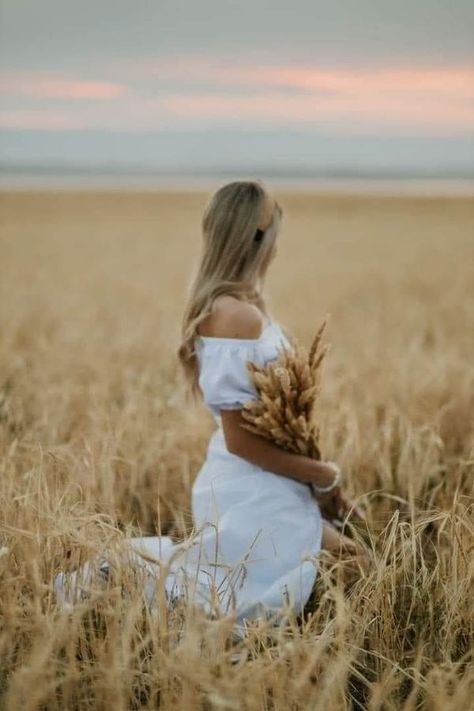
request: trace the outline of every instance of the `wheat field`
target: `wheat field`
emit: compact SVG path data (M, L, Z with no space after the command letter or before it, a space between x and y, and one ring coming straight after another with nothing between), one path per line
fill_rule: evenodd
M204 457L214 420L202 405L187 403L175 356L186 289L200 250L200 218L209 194L198 192L110 192L6 193L1 196L0 280L0 708L12 711L79 709L172 709L257 711L346 710L462 711L471 708L474 695L474 541L473 537L474 403L474 202L468 198L381 197L278 193L285 216L276 257L266 279L269 310L301 343L308 344L326 313L331 314L326 336L332 347L325 361L318 419L324 456L337 462L345 474L348 491L367 512L367 526L359 531L375 554L371 573L344 588L339 562L323 555L318 583L305 613L279 629L256 620L243 641L232 640L229 619L207 621L194 610L176 610L157 621L144 607L138 584L109 586L98 601L86 601L70 612L55 607L51 583L57 571L70 569L131 533L154 534L159 530L180 539L191 532L190 488Z

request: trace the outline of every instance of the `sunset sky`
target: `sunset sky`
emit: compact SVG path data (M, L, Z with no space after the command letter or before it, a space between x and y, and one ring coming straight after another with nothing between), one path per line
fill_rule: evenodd
M1 0L1 160L15 162L170 168L239 168L262 166L278 169L305 168L472 170L474 158L474 4L465 0L377 0L340 0L336 3L318 0L271 1L185 0L95 1L45 0Z

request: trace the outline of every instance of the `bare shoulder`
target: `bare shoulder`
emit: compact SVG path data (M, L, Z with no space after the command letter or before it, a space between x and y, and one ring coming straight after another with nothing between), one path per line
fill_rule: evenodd
M259 309L255 306L231 296L223 295L215 299L212 313L201 322L199 330L200 335L221 338L251 339L258 338L261 334L264 325L262 315Z

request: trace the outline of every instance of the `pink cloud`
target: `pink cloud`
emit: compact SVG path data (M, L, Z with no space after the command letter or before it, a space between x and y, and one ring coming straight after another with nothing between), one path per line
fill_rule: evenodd
M32 74L11 74L4 76L0 83L0 89L3 94L11 96L22 96L37 99L107 100L114 99L123 96L127 88L122 84L116 82L62 78L55 75L50 76L42 74L38 75Z
M142 68L158 78L196 84L202 91L176 94L170 93L163 99L167 109L178 114L197 117L220 116L224 119L239 115L243 120L276 119L304 122L314 122L332 120L378 123L382 126L408 125L447 128L472 128L474 116L474 70L470 67L424 67L332 68L320 68L306 65L216 64L202 58L184 58L165 63ZM219 87L226 87L226 93L219 93ZM212 85L212 92L205 89Z
M42 109L20 109L16 110L5 110L0 112L0 127L4 129L39 130L77 130L91 127L90 122L77 115L73 112Z
M426 126L444 128L469 128L472 124L473 114L469 107L456 104L440 103L430 98L367 96L361 101L348 95L321 96L305 95L289 95L279 92L265 92L256 96L251 94L231 94L221 95L211 94L169 95L163 98L163 106L170 113L191 118L232 119L264 121L268 122L281 121L288 123L309 123L346 122L347 127L353 129L359 124L386 126Z
M311 125L315 127L329 125L333 131L352 133L386 132L394 129L446 133L473 128L474 70L466 67L422 68L379 67L375 69L321 68L303 65L218 65L199 57L183 58L171 62L120 68L120 75L127 83L76 79L57 74L36 74L10 75L3 80L3 87L14 98L21 95L39 101L29 108L12 105L0 115L0 125L12 128L42 128L50 130L94 128L122 131L153 130L163 128L192 129L198 127L256 125L265 127ZM55 106L54 99L72 100L68 106ZM80 99L94 100L92 104L81 103Z
M199 57L183 58L142 67L139 71L164 79L186 80L201 83L211 83L223 86L234 86L267 89L278 87L312 92L357 94L380 93L393 95L408 94L417 95L450 96L460 99L474 99L474 69L470 67L444 67L422 68L418 67L338 68L331 69L305 65L217 64Z

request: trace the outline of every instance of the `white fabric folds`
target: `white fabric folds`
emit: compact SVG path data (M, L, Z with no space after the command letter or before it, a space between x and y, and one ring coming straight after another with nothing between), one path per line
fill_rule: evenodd
M277 358L282 344L290 345L278 323L272 320L257 339L243 339L198 337L196 344L199 366L199 382L206 405L214 416L217 426L209 441L206 457L193 484L191 496L194 532L187 542L177 543L167 536L161 536L127 539L133 559L140 560L140 551L144 552L143 567L146 577L144 592L150 605L157 605L155 582L161 566L152 559L169 564L166 580L167 601L185 593L188 600L203 607L208 615L234 614L236 630L242 629L246 619L277 614L285 607L301 613L313 587L317 570L317 555L321 547L322 517L309 486L294 479L271 472L227 450L220 414L220 410L237 408L258 396L246 367L247 360L262 364ZM74 581L63 573L56 578L55 587L58 600L66 604L74 600ZM104 561L99 568L104 572Z

